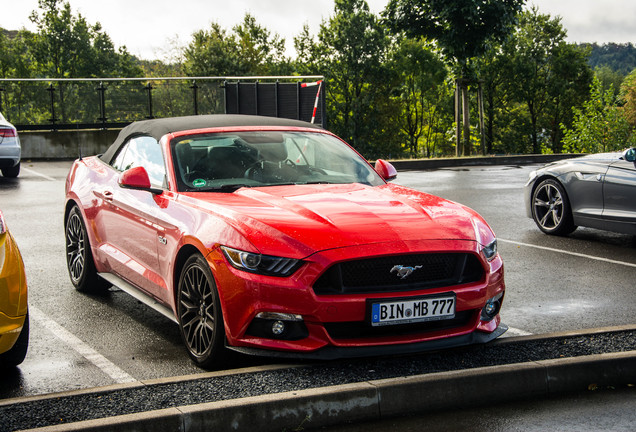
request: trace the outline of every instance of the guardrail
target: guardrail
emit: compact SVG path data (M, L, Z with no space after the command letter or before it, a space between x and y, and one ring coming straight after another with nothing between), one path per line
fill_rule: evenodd
M248 77L169 77L117 78L78 78L58 79L46 78L0 79L0 112L21 131L38 130L71 130L120 128L134 121L158 117L166 117L234 112L256 114L277 115L284 108L282 116L309 120L313 108L316 91L302 85L301 81L322 80L323 76L252 76ZM225 90L228 85L237 90L229 95ZM324 113L324 95L318 110ZM281 92L284 102L279 103L281 88ZM248 98L244 102L235 98ZM323 114L320 123L325 124ZM298 99L290 103L294 96ZM286 90L292 86L291 92Z

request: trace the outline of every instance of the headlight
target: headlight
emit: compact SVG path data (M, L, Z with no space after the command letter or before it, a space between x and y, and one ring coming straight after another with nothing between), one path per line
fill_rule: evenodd
M494 240L483 248L482 251L487 260L490 261L497 255L497 241L495 238Z
M227 247L221 245L221 249L232 266L237 269L249 272L272 276L286 277L292 274L302 265L302 261L295 259L256 254Z

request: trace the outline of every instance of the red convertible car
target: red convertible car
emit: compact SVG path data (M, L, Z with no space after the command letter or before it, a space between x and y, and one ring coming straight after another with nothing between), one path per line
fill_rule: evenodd
M234 115L207 115L139 121L125 127L105 154L75 160L66 180L65 234L68 269L72 283L79 291L97 293L115 285L177 322L190 357L203 368L214 366L228 348L248 354L313 358L331 358L412 352L490 341L507 330L498 316L505 290L502 260L497 252L494 232L476 212L459 204L387 182L396 176L395 168L381 159L373 167L343 140L317 126L299 121L266 117Z

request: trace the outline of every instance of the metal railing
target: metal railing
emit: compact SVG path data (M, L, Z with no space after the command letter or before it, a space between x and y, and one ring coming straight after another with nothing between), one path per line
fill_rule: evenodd
M228 104L225 89L228 82L243 86L251 81L257 90L260 83L295 83L298 88L298 106L300 107L300 82L311 80L322 80L323 76L253 76L249 77L194 77L120 78L85 78L54 79L44 78L18 79L0 79L0 112L20 130L110 129L122 127L134 121L159 117L228 113ZM259 114L262 101L249 108L249 113ZM321 111L324 113L324 90L321 97ZM304 105L313 104L306 94ZM301 111L299 107L297 111L300 119ZM324 114L321 119L324 126Z

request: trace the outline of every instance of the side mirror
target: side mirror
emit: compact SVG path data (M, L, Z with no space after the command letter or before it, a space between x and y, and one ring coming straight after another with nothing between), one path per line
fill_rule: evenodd
M624 159L629 162L636 162L636 148L630 148L625 151L623 155Z
M375 169L378 173L384 180L389 181L394 180L397 176L397 171L393 165L386 161L381 159L378 159L375 164Z
M164 191L160 189L152 187L150 181L148 174L145 168L141 166L137 166L129 169L121 173L119 179L119 185L124 188L149 191L154 194L160 194Z

